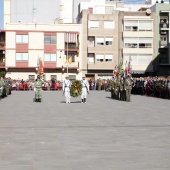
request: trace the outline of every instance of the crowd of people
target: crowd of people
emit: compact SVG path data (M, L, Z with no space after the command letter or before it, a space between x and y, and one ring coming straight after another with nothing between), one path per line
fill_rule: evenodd
M157 97L165 99L170 99L170 76L168 77L133 77L133 79L130 75L130 93L134 95L142 95L154 97ZM110 91L111 93L111 97L117 100L127 100L126 92L127 88L126 81L127 78L125 78L121 76L114 76L110 79L104 79L98 78L96 81L91 79L87 81L89 85L89 90L96 90L101 91L99 90ZM0 85L0 96L3 97L8 96L6 95L11 94L11 90L34 90L34 84L35 80L29 80L17 79L17 80L9 78L1 78ZM52 79L48 81L44 80L42 87L43 90L62 90L63 85L63 81L60 81ZM2 92L2 82L5 82L6 84L10 84L6 91L8 92Z
M168 77L160 77L154 76L156 77L130 77L131 83L131 94L136 95L143 95L148 96L161 98L166 99L170 99L170 76ZM95 82L91 80L89 82L90 86L90 90L101 90L110 91L112 92L114 88L114 90L116 94L114 98L118 100L122 100L126 100L124 96L125 96L126 87L126 78L125 78L121 76L113 76L113 78L111 79L105 80L99 79ZM123 99L122 98L122 94L120 93L123 93Z

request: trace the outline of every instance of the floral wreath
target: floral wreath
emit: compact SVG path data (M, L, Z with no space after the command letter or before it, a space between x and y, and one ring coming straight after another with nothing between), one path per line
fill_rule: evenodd
M70 90L70 95L73 97L77 97L81 95L82 93L82 86L81 81L77 80L75 80L74 82L73 80Z

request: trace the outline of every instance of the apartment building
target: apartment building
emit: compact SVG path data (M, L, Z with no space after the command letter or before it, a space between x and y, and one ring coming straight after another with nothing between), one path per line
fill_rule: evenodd
M137 7L136 5L133 12L122 1L102 0L98 1L92 0L89 2L81 2L79 6L79 14L77 17L78 24L63 24L56 22L52 23L50 18L47 23L35 22L31 20L28 22L17 22L17 20L11 21L11 17L16 18L12 15L11 6L13 1L5 0L4 21L4 30L0 32L0 69L6 71L7 75L12 78L17 78L32 79L36 76L37 60L40 57L43 61L45 72L45 77L47 80L54 78L61 80L68 74L71 79L80 79L83 74L89 79L96 79L100 78L104 79L111 78L116 65L123 61L123 65L131 60L133 75L137 76L144 75L149 75L159 71L165 67L167 70L169 63L169 46L160 46L159 43L164 44L166 39L168 45L169 42L169 25L165 29L165 25L162 23L168 20L159 18L168 18L169 22L169 3L165 8L163 3L157 4L151 11L147 5L136 12ZM60 6L59 11L61 15L63 9L62 4L62 0L58 5ZM66 62L66 58L71 59L71 62ZM158 63L158 59L162 56L159 60L160 61L165 63ZM166 31L166 36L159 36L165 33ZM33 20L35 15L31 15ZM35 0L31 2L40 2ZM165 50L166 52L166 60L165 57Z
M153 62L155 59L154 49L155 43L155 36L154 38L155 30L155 14L153 11L152 14L150 9L145 10L147 11L129 12L121 12L119 18L122 23L123 34L122 41L123 52L122 56L124 65L127 63L131 62L133 74L138 75L142 74L149 75L153 73L154 71L154 67Z
M148 74L153 74L153 61L155 56L154 51L154 43L155 13L146 8L142 11L127 11L113 10L116 2L108 2L113 4L113 9L109 8L110 12L106 14L99 14L95 8L95 10L91 7L84 11L83 9L80 21L83 27L83 44L82 49L83 59L82 66L83 72L87 77L96 79L99 78L110 78L113 74L116 65L120 65L118 64L123 61L123 65L130 60L132 65L133 73L136 76ZM123 9L122 2L117 2L116 6ZM109 11L105 9L109 6L104 6L106 7L102 10Z
M4 0L4 30L0 34L0 53L1 53L0 57L1 61L0 68L6 71L6 76L15 79L21 78L24 79L34 79L36 75L37 71L37 62L38 58L41 58L43 62L45 75L45 79L49 81L52 77L58 80L63 80L67 74L72 79L80 79L81 77L79 70L80 70L81 64L80 55L81 57L81 51L79 51L80 46L81 34L81 24L64 24L50 23L47 15L44 21L48 23L35 22L31 20L29 21L24 20L29 18L26 11L23 15L19 15L15 16L15 11L13 14L12 8L14 1ZM14 21L15 17L23 17L23 21L19 22ZM20 8L22 3L18 4L18 8ZM33 2L40 2L35 0ZM28 8L30 4L28 1ZM24 9L26 7L23 5ZM30 9L33 7L31 6ZM19 0L16 1L19 2Z
M5 54L5 64L6 76L15 79L21 78L25 79L35 79L36 75L37 67L37 62L38 58L41 58L43 62L45 77L46 80L50 80L52 78L59 80L63 80L67 74L70 76L70 79L80 79L81 77L79 73L79 68L81 65L80 56L81 52L79 54L79 45L80 25L73 25L71 24L51 26L47 25L21 24L23 25L15 24L7 24L6 28L8 29L4 31L3 35L5 38L5 47L3 51Z
M170 29L169 25L170 21L170 4L160 3L156 3L156 4L152 6L151 10L154 12L156 12L156 29L155 38L156 36L155 42L156 40L155 47L155 62L154 60L155 66L155 70L153 70L159 74L169 75L170 73Z
M119 11L114 11L114 14L94 14L89 12L89 10L83 10L82 13L82 19L81 19L83 30L82 53L83 57L82 60L82 68L83 74L85 74L87 78L97 79L98 78L110 78L113 74L113 70L116 64L118 64L119 60L120 52L121 52L119 42L120 44L120 40L119 37L122 32L121 27L121 25L119 21Z

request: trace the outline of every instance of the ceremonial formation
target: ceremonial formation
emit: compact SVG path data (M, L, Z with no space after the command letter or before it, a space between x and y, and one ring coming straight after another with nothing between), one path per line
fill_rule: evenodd
M111 93L111 99L130 102L131 100L131 94L136 95L142 95L150 97L154 97L166 99L170 99L170 77L157 77L159 76L151 77L132 77L132 72L131 59L129 59L129 62L126 62L124 68L122 62L117 66L116 64L113 74L112 78L108 79L104 79L98 78L96 81L91 79L87 80L85 75L82 76L82 80L70 80L68 75L66 76L64 81L59 81L52 79L48 81L44 79L44 71L42 61L38 56L37 65L37 76L35 80L22 80L24 79L13 80L10 78L5 78L1 77L0 82L0 99L4 98L11 94L11 90L23 90L21 91L30 90L34 90L35 94L34 101L37 102L42 102L42 90L62 90L65 97L65 103L71 104L71 97L80 97L81 103L86 103L88 94L90 90L105 91Z
M11 95L12 87L12 80L9 78L5 78L1 77L0 80L0 100L3 98L8 97L6 96Z

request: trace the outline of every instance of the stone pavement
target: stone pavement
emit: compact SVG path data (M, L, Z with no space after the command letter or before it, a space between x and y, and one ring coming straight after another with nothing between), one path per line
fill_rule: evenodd
M132 96L132 103L112 100L109 92L99 91L90 91L86 104L80 104L80 98L72 98L71 104L64 104L65 99L61 91L43 91L43 99L42 103L33 103L34 91L13 91L12 95L0 101L0 170L170 170L170 100L166 100L142 96Z

